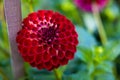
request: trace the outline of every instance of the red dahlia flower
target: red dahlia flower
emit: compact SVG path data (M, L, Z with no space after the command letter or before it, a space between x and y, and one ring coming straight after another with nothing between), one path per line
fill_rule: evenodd
M37 12L34 12L28 15L29 16L25 18L22 23L22 28L18 33L16 40L16 41L18 44L18 48L20 53L26 62L30 63L33 67L37 67L39 69L43 69L51 70L60 66L60 65L64 65L68 63L68 61L72 59L74 56L75 51L76 53L76 47L78 43L77 37L78 37L77 33L76 33L74 25L72 24L70 20L69 20L64 16L58 13L59 12L55 12L48 10L41 10Z
M74 0L74 2L78 8L79 8L85 11L92 12L92 4L95 3L97 4L99 10L100 10L105 7L106 3L107 5L108 0Z

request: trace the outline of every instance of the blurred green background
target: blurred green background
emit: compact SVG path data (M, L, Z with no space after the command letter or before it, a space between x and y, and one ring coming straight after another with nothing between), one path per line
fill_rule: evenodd
M74 60L70 61L68 65L59 68L60 75L61 73L62 75L62 80L120 80L120 0L109 0L109 2L107 5L100 13L101 18L107 35L108 40L106 45L102 46L100 38L97 29L94 18L92 13L90 13L84 12L78 9L73 2L73 0L21 0L22 14L22 18L26 17L31 11L32 9L36 11L40 9L49 9L60 12L60 13L64 15L68 18L73 22L75 26L79 36L78 38L80 43L79 44L77 48L77 51ZM7 27L5 20L3 2L3 0L0 0L0 80L13 80L12 70L11 69L10 52ZM26 62L25 64L25 68L26 76L20 79L21 80L55 80L55 77L52 71L50 72L49 72L45 70L40 70L40 71L35 68L30 67Z

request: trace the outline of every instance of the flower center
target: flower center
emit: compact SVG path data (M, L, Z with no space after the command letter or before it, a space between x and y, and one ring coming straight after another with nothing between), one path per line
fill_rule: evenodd
M50 44L55 40L57 39L58 32L58 28L53 25L54 26L52 26L44 25L40 27L42 28L38 31L39 33L38 34L40 35L41 39L44 43Z

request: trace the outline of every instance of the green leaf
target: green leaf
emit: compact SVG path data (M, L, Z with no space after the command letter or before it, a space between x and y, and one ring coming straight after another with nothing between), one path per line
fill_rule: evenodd
M88 75L87 71L79 71L78 73L66 75L63 75L63 80L90 80L90 76Z
M78 41L79 39L78 49L76 55L77 56L82 60L87 63L91 62L93 59L93 49L95 45L96 47L97 43L94 37L84 29L78 26L76 26L76 30L78 34Z
M28 78L30 80L44 80L42 79L47 80L55 80L55 76L54 75L51 71L43 70L39 70L36 68L30 67L30 65L26 64L25 63L26 67L27 71L26 69L27 73L27 77L25 78Z
M109 61L103 61L102 63L95 66L96 67L96 71L100 72L104 72L113 73L113 70L114 66L113 62Z
M106 73L102 74L96 74L95 78L93 79L98 80L116 80L114 75L110 73Z
M114 60L120 55L120 41L114 41L110 42L105 46L104 59L113 61Z
M93 63L93 62L89 63L87 65L88 70L88 74L92 74L94 72L95 68L94 64Z
M91 62L93 59L93 53L92 49L89 49L85 47L78 47L78 52L77 50L76 56L80 58L82 60L87 63Z

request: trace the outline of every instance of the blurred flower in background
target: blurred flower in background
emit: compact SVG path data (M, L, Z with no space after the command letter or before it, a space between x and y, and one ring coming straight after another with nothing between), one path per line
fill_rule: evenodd
M99 10L103 9L109 0L74 0L74 2L78 8L84 10L82 11L92 12L92 7L93 3L96 3L99 9Z

